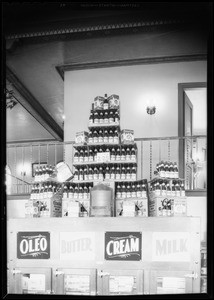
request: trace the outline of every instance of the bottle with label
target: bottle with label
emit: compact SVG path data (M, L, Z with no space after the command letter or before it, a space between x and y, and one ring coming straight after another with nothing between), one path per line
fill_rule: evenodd
M167 195L166 190L166 181L165 180L161 180L160 182L161 186L161 194L162 196L166 196Z
M110 169L110 179L113 180L115 179L115 168L113 164Z
M140 182L138 182L137 185L136 190L137 198L141 198L142 196L141 187L140 186Z
M115 128L113 138L113 142L117 144L119 143L119 136L117 128L116 130Z
M34 174L35 180L35 182L40 181L38 180L39 172L39 168L37 167Z
M97 162L95 161L97 161L97 156L98 150L95 146L93 153L94 156L93 161Z
M73 199L74 195L74 191L72 183L69 184L68 197L69 199Z
M180 191L181 193L181 197L185 197L185 192L184 183L185 182L181 181L181 187Z
M99 129L98 140L99 143L103 143L104 142L103 133L102 129Z
M89 166L88 176L88 180L93 180L93 170L91 166Z
M89 157L88 158L89 162L93 162L94 157L92 149L89 149Z
M160 177L163 177L161 178L165 177L165 172L164 163L165 162L161 161L159 167L159 173Z
M74 156L74 163L78 163L79 161L79 153L76 149Z
M141 189L141 193L143 198L146 198L147 197L147 193L146 182L145 180L142 180Z
M136 161L136 151L134 146L132 146L131 151L131 159L132 161Z
M94 124L98 124L99 122L99 118L98 113L99 112L95 111L94 116Z
M135 182L134 181L131 185L131 196L132 198L136 198L137 197L136 188Z
M88 170L87 166L84 166L83 172L84 180L87 181L89 180L88 175Z
M126 191L126 196L127 198L131 198L131 187L130 182L127 182Z
M120 157L121 161L125 161L126 159L126 152L124 147L122 145L121 150L121 159Z
M123 199L127 198L127 195L125 182L122 182L121 195Z
M117 147L116 152L116 161L120 161L121 159L120 147Z
M88 150L89 149L85 148L84 153L84 162L88 162L89 160Z
M88 141L88 143L93 143L93 134L92 130L89 130Z
M137 172L136 167L133 163L131 170L131 178L132 180L136 180L137 178Z
M98 180L103 180L103 168L104 167L100 166L99 167Z
M109 136L108 131L106 128L104 131L104 135L103 139L104 143L109 143Z
M172 192L171 194L171 189L169 181L166 183L166 194L167 196L171 196Z
M126 178L126 170L124 165L122 165L121 170L121 180L125 180Z
M113 131L111 128L109 131L109 143L112 144L114 140L114 136Z
M161 192L160 187L160 183L158 179L156 182L155 190L155 194L156 196L160 196L160 190Z
M79 155L79 161L81 164L84 160L84 153L83 149L81 149Z
M131 169L129 165L126 167L126 180L130 180L131 178Z
M107 124L109 123L109 116L108 111L105 111L104 114L104 123Z
M109 108L109 102L108 104L107 94L105 94L104 99L105 97L103 106L104 110L108 110Z
M120 120L119 115L118 110L117 112L116 110L114 117L114 121L117 123L119 123L119 118Z
M83 175L84 177L83 173L83 169L84 168L80 167L79 172L79 181L83 181L84 179L84 178Z
M121 166L117 165L116 170L116 180L120 180L121 176L120 175L120 167Z
M105 179L108 180L111 178L110 174L110 170L109 165L106 165L105 172Z
M79 179L79 174L78 169L75 169L74 174L74 181L78 181Z
M94 181L98 180L98 174L99 172L97 166L95 166L94 169L93 176L93 180L96 180Z
M100 110L99 117L99 123L102 124L104 123L104 113L101 111Z
M111 161L115 161L116 159L116 152L114 147L112 147L110 154L110 159Z
M174 162L174 168L173 166L174 172L174 178L178 178L178 167L176 162Z
M63 199L67 199L68 197L68 188L66 184L64 184L63 191Z
M91 109L89 120L89 124L93 124L94 122L94 115L92 110Z
M48 198L51 198L53 195L52 187L52 183L50 182L49 181L48 190Z
M122 195L121 186L120 181L118 184L117 182L116 195L116 199L121 199Z
M79 190L78 189L78 185L75 185L74 192L74 199L78 199L78 194Z
M175 183L173 179L171 190L171 196L175 197L176 193L175 188Z
M81 184L79 185L78 194L78 199L83 199L83 188Z
M47 164L45 167L45 173L44 178L46 181L49 177L49 167Z
M165 165L165 177L168 178L169 178L169 164L166 160Z
M126 161L130 161L131 159L131 151L129 147L127 147L125 153L125 159Z
M176 197L180 197L181 194L179 182L177 179L175 182L175 195Z
M88 188L86 184L83 186L83 199L88 199Z
M114 123L114 120L113 111L111 110L108 117L109 119L109 123Z
M47 199L48 186L46 181L45 183L44 181L44 185L43 198L46 199Z
M93 143L98 143L98 134L97 130L94 130L93 135Z
M169 178L174 178L174 169L173 164L171 161L169 164Z

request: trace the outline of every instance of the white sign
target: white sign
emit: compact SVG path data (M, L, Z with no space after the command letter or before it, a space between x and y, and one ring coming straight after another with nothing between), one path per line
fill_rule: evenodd
M154 232L152 236L152 260L155 261L172 261L176 262L183 261L190 261L190 236L188 232Z
M72 260L76 261L93 260L95 259L95 233L93 232L61 232L60 235L60 260Z
M186 283L185 278L173 277L158 277L157 280L157 294L181 294L186 292Z

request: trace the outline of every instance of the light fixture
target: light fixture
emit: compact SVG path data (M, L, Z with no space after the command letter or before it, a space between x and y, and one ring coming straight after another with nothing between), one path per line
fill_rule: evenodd
M154 106L147 106L146 111L147 109L147 113L151 115L155 114L156 110L156 107Z

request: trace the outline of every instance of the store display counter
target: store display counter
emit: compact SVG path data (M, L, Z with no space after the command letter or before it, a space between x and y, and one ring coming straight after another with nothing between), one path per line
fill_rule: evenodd
M145 218L115 218L111 217L95 218L48 218L12 219L8 221L8 257L9 279L9 293L38 293L108 295L183 293L200 293L200 218L184 217L173 217L159 218L155 217Z

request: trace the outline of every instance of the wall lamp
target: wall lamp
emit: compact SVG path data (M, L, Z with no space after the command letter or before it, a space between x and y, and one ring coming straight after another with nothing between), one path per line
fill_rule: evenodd
M156 110L156 107L154 106L147 106L146 111L147 109L147 113L151 115L155 114Z

